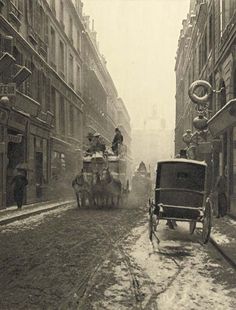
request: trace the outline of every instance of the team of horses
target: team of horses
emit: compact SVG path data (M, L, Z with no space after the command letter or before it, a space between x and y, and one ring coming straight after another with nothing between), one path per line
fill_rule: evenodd
M87 174L82 170L80 174L76 176L72 183L72 187L73 187L76 195L78 207L85 207L86 205L91 206L100 207L98 208L104 207L119 206L123 197L123 193L121 181L114 178L110 172L109 168L104 168L101 173L97 172L93 172L91 177L89 180Z

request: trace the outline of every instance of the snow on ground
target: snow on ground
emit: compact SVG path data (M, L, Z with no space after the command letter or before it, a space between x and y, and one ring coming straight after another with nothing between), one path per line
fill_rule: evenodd
M223 244L227 244L231 242L232 240L232 238L230 238L227 236L221 233L217 230L214 228L213 228L211 233L211 237L215 240L217 244L221 245Z
M188 242L166 240L161 242L159 246L155 250L148 239L147 228L140 230L140 237L130 252L132 256L138 264L149 276L156 284L156 289L159 294L157 300L158 310L197 309L233 309L231 305L231 299L227 296L227 292L222 285L214 283L210 275L209 268L218 266L208 261L206 266L207 255L204 251L203 247L199 244ZM182 259L178 259L178 250L183 255Z
M16 206L12 207L8 207L10 208L0 210L0 219L3 220L14 218L16 216L31 213L33 208L33 210L37 209L38 211L41 210L53 208L57 206L59 206L63 203L64 204L69 204L74 202L74 200L69 200L67 201L60 201L52 203L42 203L42 205L38 205L37 204L23 206L23 207L20 211Z
M236 226L236 221L232 219L230 219L228 220L231 225Z
M64 207L60 207L57 209L52 210L47 212L35 215L33 215L25 219L21 219L5 225L3 229L0 228L1 233L5 233L9 232L16 233L20 230L33 229L41 224L47 217L51 215L59 217L62 216L63 212L67 211L68 209L72 207L71 205L67 205Z
M219 265L211 260L203 246L198 242L199 236L192 236L191 238L186 230L187 224L179 225L177 231L169 233L173 235L169 239L164 235L169 232L168 228L161 224L161 229L158 225L159 236L162 242L158 245L155 241L152 245L148 238L148 229L146 225L134 229L131 236L127 238L123 249L129 254L134 270L136 267L136 273L141 285L140 289L145 297L142 304L142 309L153 309L149 302L154 299L159 310L175 310L188 309L192 310L207 309L226 310L235 309L232 303L232 299L229 294L236 293L228 290L221 284L217 283L212 277L212 272L223 272L223 268ZM110 296L109 301L109 305L104 303L104 309L129 309L128 304L126 308L123 303L119 303L122 292L127 291L128 287L127 276L122 280L122 272L119 266L113 269L116 279L116 284L106 289L105 294L106 297ZM149 277L149 283L147 284L146 278ZM177 238L171 238L177 234ZM222 240L227 240L221 236ZM136 240L135 245L132 241Z

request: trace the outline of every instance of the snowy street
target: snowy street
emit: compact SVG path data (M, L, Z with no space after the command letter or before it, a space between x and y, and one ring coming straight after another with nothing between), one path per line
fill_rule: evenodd
M148 309L235 309L236 304L235 293L235 273L217 252L210 243L204 247L200 242L201 238L197 234L192 236L188 232L188 228L180 223L176 231L171 231L163 222L157 229L161 242L158 246L155 240L151 244L148 238L147 214L143 208L131 208L95 210L80 210L73 206L68 206L61 209L55 210L7 225L1 227L0 245L3 250L0 255L1 269L0 279L1 287L1 294L0 309L97 309Z

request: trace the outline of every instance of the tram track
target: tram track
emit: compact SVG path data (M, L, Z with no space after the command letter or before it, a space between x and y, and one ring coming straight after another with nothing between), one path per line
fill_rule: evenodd
M123 232L121 236L117 238L112 238L108 230L101 224L97 223L97 221L93 221L90 225L96 226L96 229L100 235L105 235L99 242L100 246L106 244L106 248L100 256L100 261L96 253L94 257L89 261L85 275L81 280L81 277L75 285L74 284L75 289L71 292L60 306L59 309L64 309L71 305L71 302L76 304L73 308L79 309L83 309L91 292L96 285L96 280L99 273L103 267L106 261L108 261L112 254L118 250L121 255L124 262L129 273L133 290L133 294L136 301L135 309L144 309L139 306L142 298L142 295L138 288L140 288L138 279L135 277L135 273L133 271L127 254L121 249L120 244L128 237L130 233L130 229L126 229L122 226L117 224L118 230ZM74 245L73 248L79 248L80 244L85 248L87 243L88 247L91 240L90 237L89 240L81 241L78 245ZM102 282L106 284L111 276L107 272L103 277ZM74 296L77 296L77 301L75 300Z

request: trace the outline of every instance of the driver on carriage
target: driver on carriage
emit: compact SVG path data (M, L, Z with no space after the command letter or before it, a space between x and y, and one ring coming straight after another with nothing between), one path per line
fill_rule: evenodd
M120 130L118 129L120 128L115 128L115 135L112 142L112 151L113 151L115 155L119 155L119 147L123 142L123 135L122 135Z
M91 134L88 138L90 143L90 146L88 150L87 149L87 153L91 153L100 152L104 153L106 151L106 147L104 141L103 143L101 135L97 132L91 136Z

